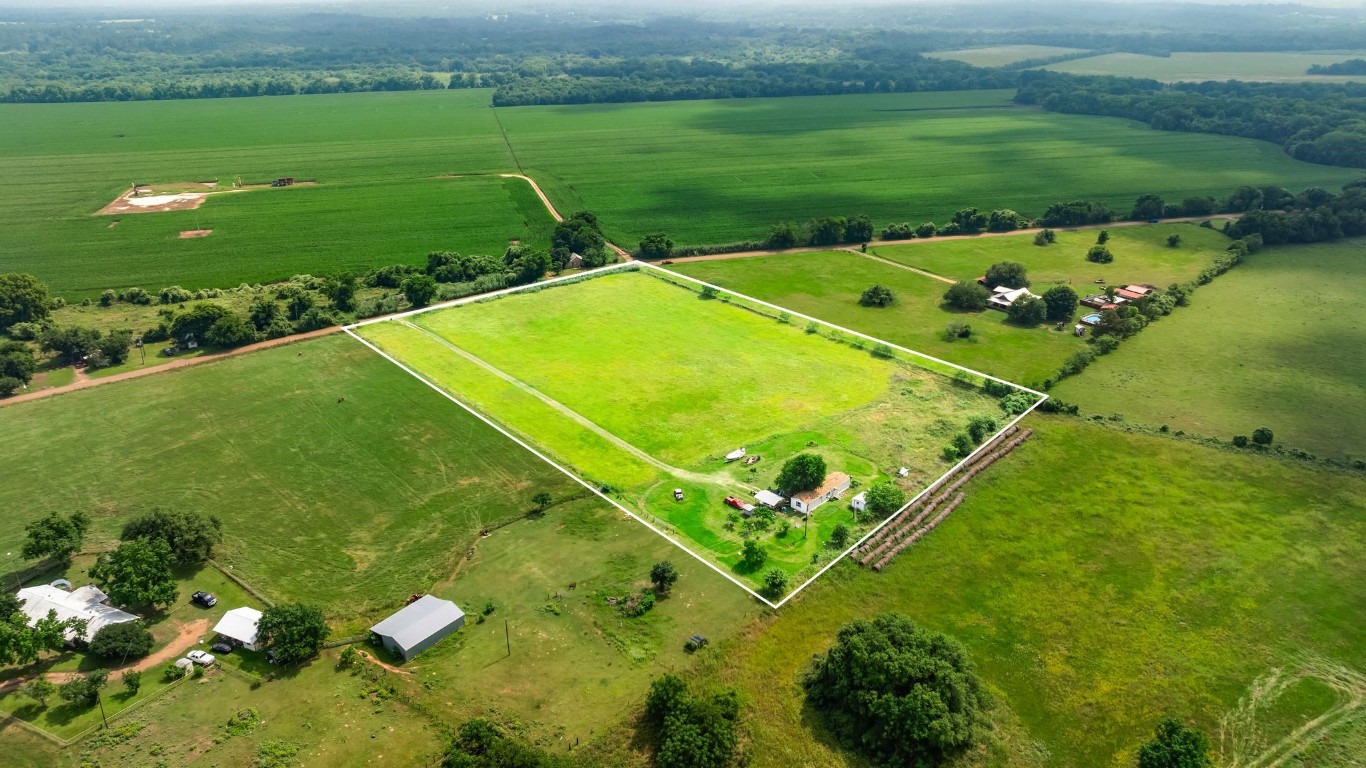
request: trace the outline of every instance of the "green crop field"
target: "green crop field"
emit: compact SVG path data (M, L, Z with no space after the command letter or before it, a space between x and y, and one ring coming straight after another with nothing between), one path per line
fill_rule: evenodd
M1114 53L1046 65L1044 69L1082 75L1108 75L1157 79L1165 82L1227 80L1262 81L1348 82L1366 80L1366 76L1308 76L1307 71L1311 65L1327 65L1365 56L1364 51L1322 52L1259 52L1175 52L1166 57L1153 56L1131 53Z
M747 498L753 490L769 486L785 458L808 449L824 455L831 470L840 470L865 483L904 465L916 470L904 483L912 491L948 468L937 454L974 414L1003 416L989 397L950 384L948 378L910 363L879 358L796 324L787 324L746 309L738 299L712 300L648 274L618 272L575 284L525 292L359 328L358 333L587 478L615 489L628 506L695 544L695 548L744 577L759 575L739 567L742 536L721 500L728 494ZM812 571L835 524L855 524L844 504L831 503L817 512L809 531L800 520L761 539L770 549L770 563L798 576ZM751 468L724 463L723 456L741 445L763 459ZM673 500L673 488L685 489L683 502Z
M1360 406L1366 396L1366 361L1360 353L1366 341L1366 318L1356 305L1358 291L1366 277L1366 240L1356 239L1338 243L1268 248L1192 295L1192 304L1126 342L1116 354L1099 360L1082 375L1058 384L1053 394L1079 404L1087 413L1118 414L1138 422L1227 439L1263 426L1271 428L1280 442L1327 457L1365 459L1362 442L1366 434L1366 416Z
M855 253L838 251L778 255L680 263L670 267L684 274L758 298L955 363L1024 384L1044 381L1086 341L1044 325L1030 330L1009 324L1001 312L959 313L940 306L947 283ZM1025 264L1037 293L1058 282L1071 283L1083 296L1099 277L1113 282L1166 284L1190 280L1222 251L1228 239L1220 233L1188 224L1112 228L1109 246L1117 257L1106 266L1086 262L1083 254L1096 239L1096 231L1058 232L1058 242L1048 247L1034 246L1030 235L954 240L927 240L898 245L881 245L868 249L871 255L958 280L974 280L996 261L1015 261ZM874 284L888 285L897 296L897 304L885 309L859 305L860 294ZM949 341L943 335L949 322L967 322L973 330L972 338ZM1165 245L1166 236L1174 232L1181 233L1184 245L1176 250Z
M701 675L703 685L737 685L748 708L746 723L754 766L864 765L831 745L804 707L797 675L811 655L830 646L841 623L897 610L960 639L997 698L997 732L966 764L1067 767L1134 765L1135 752L1163 716L1187 718L1215 740L1215 765L1248 764L1297 727L1331 711L1347 715L1366 689L1366 635L1361 632L1361 606L1366 604L1366 480L1345 475L1052 417L1030 416L1023 425L1036 429L1035 438L968 486L968 499L943 526L877 574L844 562L754 630L716 650ZM1319 724L1287 743L1296 765L1353 766L1352 745L1363 743L1363 720L1355 714L1336 730ZM1277 669L1289 687L1278 697L1262 693L1251 716L1230 717L1242 698Z
M926 57L961 61L979 67L999 67L1022 61L1045 58L1063 55L1084 53L1084 49L1040 45L1018 44L926 53Z
M107 287L223 287L289 277L294 274L420 262L430 250L501 253L511 239L542 238L552 222L524 182L496 179L433 179L442 174L507 172L514 170L484 90L125 103L0 106L6 141L0 143L0 169L10 179L25 179L0 201L0 272L31 271L47 281L57 294L79 299ZM155 185L217 180L227 190L239 175L247 185L283 176L317 180L318 186L258 190L211 196L198 210L93 216L134 182ZM206 239L180 240L180 230L214 228Z
M1008 90L550 107L522 107L498 110L521 167L541 184L562 211L589 209L602 217L609 237L630 248L649 232L665 231L682 245L763 239L775 222L864 213L877 223L945 221L960 207L1009 208L1039 216L1051 203L1081 198L1102 200L1127 210L1139 194L1155 192L1174 200L1196 195L1226 195L1239 185L1275 183L1295 190L1310 185L1336 187L1359 176L1356 171L1297 162L1272 143L1218 136L1154 131L1134 121L1052 113L1010 105Z
M155 507L188 508L222 518L226 537L220 560L270 595L317 601L335 615L359 615L450 575L462 557L459 545L484 526L532 510L531 497L542 490L562 499L580 492L567 478L458 409L349 338L336 337L268 350L176 372L0 409L0 476L25 480L0 484L0 508L5 510L0 536L0 573L19 570L24 523L53 511L89 510L98 541L111 539L127 517Z

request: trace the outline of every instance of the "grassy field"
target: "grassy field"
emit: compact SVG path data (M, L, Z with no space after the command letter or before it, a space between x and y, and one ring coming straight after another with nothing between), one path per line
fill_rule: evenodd
M1110 75L1130 77L1150 78L1166 82L1226 80L1261 81L1349 82L1366 80L1365 76L1311 76L1306 73L1311 65L1327 65L1365 56L1363 50L1332 53L1314 52L1174 52L1168 58L1131 53L1115 53L1045 65L1044 69L1082 75Z
M491 523L532 510L531 497L543 490L560 499L579 493L567 479L348 338L339 336L270 350L180 371L0 409L0 476L26 478L24 483L0 483L0 508L5 510L0 540L0 572L17 571L24 523L54 510L86 509L93 515L95 541L110 539L128 516L157 506L193 509L222 518L226 537L220 560L270 595L317 601L339 616L362 614L451 574L462 556L453 546Z
M743 538L722 499L770 486L785 458L807 449L823 454L831 470L840 470L865 483L906 465L917 470L904 483L916 489L948 467L937 454L973 414L1001 415L984 395L949 385L947 378L910 364L884 359L732 305L735 301L701 300L696 293L647 275L624 272L546 291L533 291L416 316L410 323L388 322L361 327L363 336L596 483L614 487L625 503L691 541L721 564L755 580L759 574L738 569ZM770 563L797 575L831 553L823 544L834 525L854 522L845 505L832 503L818 513L810 530L798 519L793 532L765 532L761 539L770 549ZM751 468L725 464L722 456L740 446L764 458ZM673 500L674 487L685 490L683 502Z
M1280 442L1327 457L1365 459L1366 416L1360 407L1366 392L1366 363L1359 352L1366 341L1366 318L1355 306L1358 287L1366 280L1366 241L1358 239L1338 243L1268 248L1192 295L1192 305L1126 342L1118 353L1099 360L1081 376L1060 383L1053 394L1080 404L1086 413L1121 414L1134 421L1228 439L1262 426L1271 427Z
M8 235L0 245L0 271L33 271L68 299L89 295L105 287L144 286L224 287L302 273L420 262L428 251L501 252L509 239L541 236L550 221L524 183L497 179L433 179L440 174L506 172L514 169L484 90L125 103L0 106L7 139L0 148L0 169L9 178L26 180L0 201L0 225ZM286 175L319 181L318 186L258 190L212 197L196 211L130 214L113 217L92 215L136 182L156 185L216 179L227 189L238 176L250 184ZM206 239L180 240L179 230L214 228Z
M1134 121L1060 114L1011 106L1009 90L551 107L522 107L498 110L521 167L540 182L562 212L588 208L602 217L610 238L633 248L644 234L665 230L681 245L765 238L774 222L866 213L880 226L895 221L946 221L959 207L1011 208L1037 216L1051 203L1081 198L1103 200L1127 210L1139 194L1153 192L1175 199L1196 195L1223 195L1240 185L1274 183L1294 189L1314 184L1333 188L1359 176L1356 172L1293 161L1272 143L1216 136L1153 131Z
M702 682L740 687L755 766L860 765L813 730L795 678L810 655L828 647L841 623L887 611L899 611L962 640L982 675L998 694L1001 743L967 764L1125 767L1161 717L1187 717L1216 741L1216 764L1231 764L1233 736L1248 740L1241 763L1336 704L1360 699L1361 672L1366 669L1366 636L1360 632L1366 589L1366 484L1360 477L1319 472L1260 457L1242 457L1173 440L1134 435L1073 420L1031 416L1035 438L968 487L968 501L942 526L880 574L842 563L782 611L712 655ZM1248 722L1234 718L1221 744L1220 723L1256 683L1277 667L1289 682L1304 676L1320 682L1297 684ZM1354 766L1348 745L1361 742L1360 718L1354 731L1322 733L1322 744L1291 764ZM1321 683L1345 671L1356 676L1356 691L1333 692Z
M924 54L930 58L956 60L980 67L999 67L1022 61L1045 58L1063 55L1084 53L1083 49L1038 45L1018 44L935 52Z
M929 277L853 253L837 251L681 263L670 267L682 273L943 359L1024 384L1041 381L1054 374L1066 358L1084 345L1084 340L1047 326L1027 330L1010 324L1001 312L959 313L944 309L940 303L947 284ZM1025 263L1038 293L1056 282L1071 282L1080 293L1094 287L1097 276L1113 282L1148 282L1163 286L1171 282L1190 280L1222 250L1227 240L1222 234L1190 225L1157 225L1112 229L1110 246L1117 258L1108 266L1085 262L1084 252L1096 239L1095 231L1059 232L1056 245L1035 247L1030 236L916 242L902 245L881 245L868 249L871 254L958 280L973 280L995 262L1007 260ZM891 287L899 301L890 308L872 308L859 305L861 293L875 283ZM974 332L972 338L949 341L943 337L946 324L957 321L967 322ZM1183 234L1183 248L1167 248L1165 238L1174 231Z

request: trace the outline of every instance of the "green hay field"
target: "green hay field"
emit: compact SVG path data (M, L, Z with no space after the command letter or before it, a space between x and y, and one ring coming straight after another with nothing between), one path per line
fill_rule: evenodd
M777 221L865 213L881 226L891 222L947 221L959 207L1012 208L1028 215L1040 215L1050 203L1081 198L1103 200L1127 210L1139 194L1155 192L1175 200L1194 195L1226 195L1241 184L1275 183L1295 190L1311 184L1334 188L1360 175L1355 171L1294 161L1272 143L1218 136L1153 131L1134 121L1052 113L1009 105L1010 91L975 91L501 109L498 113L522 168L542 185L561 210L589 209L603 218L609 238L634 248L644 234L663 230L681 245L763 239Z
M551 221L524 182L496 179L432 179L440 174L508 172L514 168L483 90L124 103L0 106L6 141L0 143L0 168L9 179L25 179L0 201L0 271L32 271L69 299L90 295L106 287L217 287L397 263L421 263L430 250L501 253L510 238L542 238ZM284 176L317 180L319 186L256 190L212 197L197 210L112 216L92 216L135 182L156 185L217 179L227 189L239 175L249 184ZM179 240L179 230L213 228L207 239Z
M1009 324L1001 312L959 313L940 306L947 283L855 253L833 251L680 263L670 267L676 271L955 363L1021 383L1040 382L1054 374L1066 359L1086 341L1046 325L1028 330ZM1117 257L1106 266L1086 262L1083 255L1096 238L1096 231L1058 232L1058 242L1048 247L1034 246L1029 235L961 240L919 241L912 244L874 246L869 254L957 280L973 280L995 262L1009 260L1026 264L1037 293L1058 282L1071 283L1081 295L1096 287L1094 279L1161 285L1192 279L1221 252L1229 239L1217 232L1188 224L1112 228L1109 246ZM859 305L861 293L875 283L891 287L899 301L890 308L872 308ZM966 322L973 328L972 338L947 341L943 334L949 322ZM1184 246L1175 250L1164 245L1168 233L1180 232Z
M830 744L804 708L797 677L810 656L829 647L840 624L894 610L959 638L999 701L997 743L965 761L967 765L1133 766L1136 750L1163 716L1186 717L1215 740L1215 765L1231 765L1233 736L1249 742L1240 764L1335 705L1360 699L1362 674L1366 669L1366 637L1360 630L1366 589L1366 483L1361 477L1321 472L1263 457L1241 456L1168 439L1135 435L1070 419L1030 416L1036 437L969 486L966 501L945 524L878 574L844 562L756 630L716 650L701 678L704 684L737 685L748 708L745 718L755 766L864 765ZM1293 765L1350 766L1357 764L1343 749L1361 743L1361 719L1340 731L1314 732L1298 742L1303 752ZM1275 667L1289 680L1309 675L1251 719L1261 734L1236 721L1220 743L1220 721ZM1322 681L1343 670L1356 677L1356 691L1331 691Z
M334 616L361 615L452 574L462 559L461 545L483 526L533 510L532 496L544 490L560 500L581 493L567 478L463 412L349 338L340 336L268 350L180 371L0 409L0 476L24 480L0 484L0 509L6 510L0 532L0 574L22 568L18 552L24 524L51 511L87 510L94 518L94 541L110 540L128 517L157 506L192 509L222 518L226 537L219 560L271 596L319 601Z
M935 52L924 54L930 58L956 60L980 67L999 67L1022 61L1072 54L1084 53L1083 49L1038 45L1018 44Z
M743 538L727 519L724 495L744 496L771 483L785 458L807 449L823 454L831 470L843 470L865 484L905 464L916 470L904 483L914 491L947 468L938 453L973 414L1002 415L989 398L912 364L881 359L828 338L718 300L703 300L694 292L648 275L621 271L576 284L527 292L359 328L361 335L591 481L609 486L642 516L689 540L719 563L753 580L760 574L736 570ZM818 511L810 528L794 518L795 532L762 536L772 564L799 576L812 571L819 560L835 553L822 547L834 525L853 522L845 504L832 503ZM725 454L741 445L764 459L750 469L722 461ZM681 504L671 497L675 487L686 490Z
M1338 243L1268 248L1192 295L1191 306L1143 331L1113 355L1100 359L1081 376L1061 382L1052 394L1080 405L1086 413L1118 414L1137 422L1226 439L1269 426L1281 443L1332 458L1366 458L1366 415L1360 405L1366 398L1366 317L1357 305L1358 290L1366 278L1366 240L1356 239Z
M1174 52L1168 58L1131 53L1115 53L1045 65L1044 69L1081 75L1108 75L1154 79L1166 82L1193 81L1197 82L1235 80L1281 82L1345 82L1366 80L1365 76L1308 76L1307 69L1312 65L1327 65L1366 55L1364 51L1324 52Z

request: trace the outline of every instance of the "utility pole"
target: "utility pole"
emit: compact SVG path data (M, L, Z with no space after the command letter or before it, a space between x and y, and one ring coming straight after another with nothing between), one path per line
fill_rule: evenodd
M104 727L106 731L108 728L107 715L106 717L102 702L102 697L97 693L96 695L98 704L100 709Z
M510 634L508 626L508 619L505 618L505 638L507 645L507 656L510 657Z

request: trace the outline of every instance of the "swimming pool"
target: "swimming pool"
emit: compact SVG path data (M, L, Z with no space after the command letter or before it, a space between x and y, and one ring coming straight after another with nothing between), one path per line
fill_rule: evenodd
M1101 315L1098 313L1091 313L1081 318L1081 323L1089 325L1094 325L1099 323L1101 319Z

